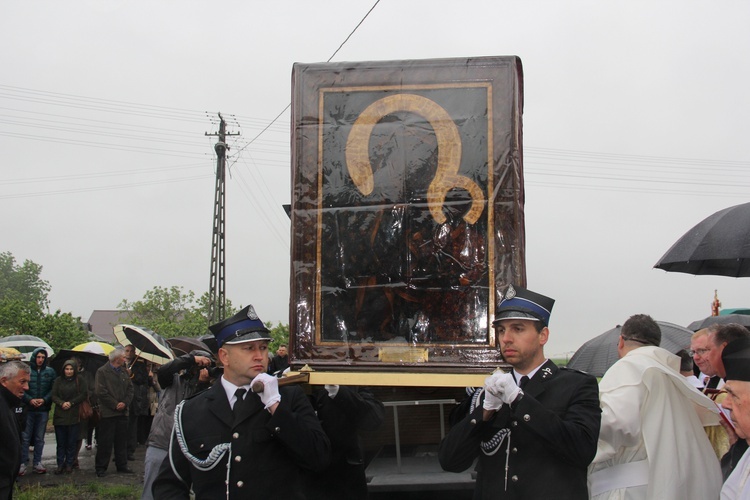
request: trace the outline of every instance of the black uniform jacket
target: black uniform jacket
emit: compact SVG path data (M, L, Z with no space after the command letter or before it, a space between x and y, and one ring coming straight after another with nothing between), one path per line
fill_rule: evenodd
M493 418L486 422L482 419L484 393L479 397L474 410L459 421L450 431L441 444L439 455L441 465L446 471L463 472L479 457L474 499L538 499L547 498L588 500L587 468L596 453L601 417L597 382L594 377L574 370L561 369L548 360L529 381L524 389L524 396L513 404L513 408L503 405ZM510 433L501 443L502 429L510 429Z
M242 415L235 421L223 386L218 380L211 388L185 400L182 415L182 429L190 454L204 461L214 447L223 443L231 443L231 448L210 470L199 470L182 452L173 431L169 454L163 463L153 487L154 499L188 499L191 486L197 500L227 498L227 488L231 499L289 500L305 498L302 477L302 469L321 470L327 466L330 458L330 444L307 398L299 386L280 387L281 401L273 415L266 411L258 395L253 393L247 395ZM227 462L231 464L227 483Z
M312 402L322 426L330 440L332 456L330 466L320 473L310 474L307 490L308 499L323 500L361 500L367 498L367 487L364 454L360 441L359 432L376 430L382 423L384 418L384 404L378 401L369 389L362 387L340 386L337 395L332 400L325 389L316 390L312 396Z

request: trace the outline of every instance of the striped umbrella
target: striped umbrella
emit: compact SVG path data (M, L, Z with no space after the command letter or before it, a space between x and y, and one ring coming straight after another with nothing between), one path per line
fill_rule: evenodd
M161 365L174 359L174 355L169 345L163 337L148 329L140 326L123 324L119 324L114 327L114 334L117 340L124 346L133 345L136 352L136 356L155 363Z
M114 350L114 346L103 342L93 341L83 343L75 346L70 350L77 351L88 352L98 354L107 355Z

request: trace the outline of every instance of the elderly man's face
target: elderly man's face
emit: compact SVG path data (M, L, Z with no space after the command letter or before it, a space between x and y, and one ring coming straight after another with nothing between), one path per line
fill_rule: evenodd
M723 407L730 411L731 415L731 419L735 426L735 431L739 437L747 440L750 435L750 382L734 380L729 380L724 387L728 394L722 403Z
M134 358L135 350L133 346L129 345L124 348L126 359L131 360Z
M0 379L0 385L2 385L10 392L18 398L22 398L25 392L29 389L29 385L28 385L30 378L29 374L24 371L19 371L15 377L6 379Z
M693 359L695 363L699 368L703 374L710 376L716 375L716 371L708 359L708 353L710 352L709 345L709 339L708 335L703 335L692 340L690 345L690 349L693 353Z

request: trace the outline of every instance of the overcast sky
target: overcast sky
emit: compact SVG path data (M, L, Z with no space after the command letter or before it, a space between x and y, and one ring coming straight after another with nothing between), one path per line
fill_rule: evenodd
M210 132L217 132L217 112L221 111L237 136L231 139L227 218L227 296L236 304L253 303L262 320L288 322L289 276L289 222L279 205L290 202L289 111L292 63L328 61L376 1L69 1L1 2L0 7L0 221L1 251L11 251L19 262L29 259L44 266L43 277L52 285L51 307L88 319L92 309L115 309L122 299L136 300L154 286L182 286L201 295L209 283L215 160ZM750 179L748 127L750 120L750 3L745 0L709 1L427 1L381 0L332 61L392 60L517 54L522 59L525 79L524 144L526 191L527 269L528 287L556 299L547 354L565 353L639 312L684 326L709 314L715 288L725 307L750 307L750 280L668 273L651 268L669 247L698 221L723 208L746 202ZM280 119L256 140L251 142L280 112Z

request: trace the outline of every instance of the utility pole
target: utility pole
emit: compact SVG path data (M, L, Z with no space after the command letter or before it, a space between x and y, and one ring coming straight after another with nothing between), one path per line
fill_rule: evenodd
M225 284L225 247L226 195L225 177L226 163L226 151L230 149L226 142L226 136L239 135L239 133L226 133L226 122L219 112L220 124L218 133L205 133L206 136L218 136L218 141L214 147L217 157L214 214L212 240L211 265L208 311L208 325L212 324L225 319L226 311Z

